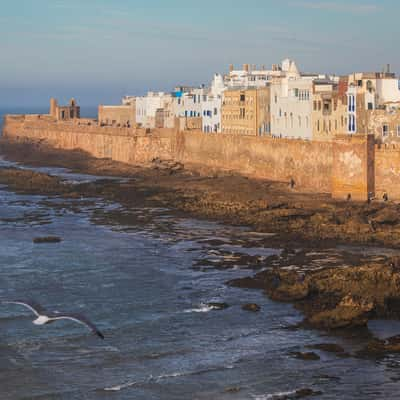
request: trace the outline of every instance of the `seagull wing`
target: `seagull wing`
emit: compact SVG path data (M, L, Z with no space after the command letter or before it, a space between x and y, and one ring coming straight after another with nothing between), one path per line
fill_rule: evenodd
M32 311L35 315L39 317L41 315L45 313L45 309L39 304L33 301L29 300L14 300L12 301L0 301L0 304L15 304L20 305L25 307Z
M100 330L88 319L84 316L79 314L69 314L57 315L58 314L54 315L49 318L51 321L62 320L70 320L81 324L84 325L88 328L96 335L102 339L104 339L104 336Z

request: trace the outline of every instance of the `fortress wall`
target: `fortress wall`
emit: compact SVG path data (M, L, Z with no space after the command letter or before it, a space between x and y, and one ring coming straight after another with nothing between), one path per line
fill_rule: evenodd
M375 170L376 196L381 199L384 193L386 192L391 200L400 200L400 145L382 145L380 146L375 146Z
M153 158L172 159L188 164L196 164L222 170L231 170L251 177L286 182L293 178L299 190L332 193L334 197L343 199L351 192L353 200L365 200L369 194L376 191L377 197L386 191L393 200L400 199L400 148L386 146L374 147L371 137L339 137L329 142L297 140L247 136L216 134L207 134L197 131L177 132L173 129L157 129L150 131L136 128L100 127L93 121L55 122L48 116L6 116L2 133L9 138L23 137L34 140L45 140L54 147L68 150L81 149L98 158L107 158L136 165L150 162Z
M36 118L32 120L19 117L7 116L4 121L3 132L4 137L22 137L37 140L46 140L52 147L68 150L79 149L85 151L98 158L110 158L114 160L134 164L146 163L157 157L168 159L173 158L171 143L172 130L165 130L156 134L146 134L146 129L101 127L93 125L79 125L67 122L51 122Z
M208 166L223 170L232 170L251 177L288 182L293 178L297 186L303 189L321 192L331 192L332 160L332 142L314 142L302 140L278 139L267 137L261 137L221 134L205 134L201 132L183 132L178 134L177 157L184 163L190 162Z

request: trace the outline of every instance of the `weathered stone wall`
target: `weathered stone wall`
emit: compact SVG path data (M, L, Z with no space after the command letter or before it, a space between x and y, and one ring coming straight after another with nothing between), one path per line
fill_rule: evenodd
M400 199L400 146L392 144L393 145L385 145L375 146L375 172L376 194L377 198L382 198L383 194L387 193L390 199Z
M375 167L374 162L374 137L371 135L366 136L362 135L356 136L346 135L336 136L333 145L333 164L334 168L332 176L332 194L334 198L345 199L351 194L351 200L366 201L369 196L374 196L375 186L374 182L375 178L374 171Z
M166 129L154 134L149 134L146 129L106 127L100 127L96 125L79 125L67 122L52 122L38 118L30 118L7 116L4 121L3 134L7 137L24 137L36 140L45 139L51 146L68 150L79 149L85 151L98 158L110 158L114 160L134 164L146 163L157 157L169 159L173 158L171 137L175 131Z
M52 122L36 117L28 118L8 116L5 120L4 131L5 136L20 136L36 139L46 139L53 147L67 149L81 149L99 158L111 158L115 160L134 164L149 162L154 158L175 159L183 162L225 170L232 170L248 176L286 182L293 178L298 188L323 192L331 192L332 158L332 143L316 142L235 135L213 134L205 134L199 131L177 132L171 129L155 129L150 132L146 129L106 127L101 127L94 125L78 125L68 122Z
M111 158L115 160L132 164L142 164L150 162L153 158L172 159L189 164L211 167L220 170L230 170L252 177L287 182L293 177L297 188L305 191L330 192L337 198L346 198L349 192L354 200L366 200L369 192L380 196L386 191L392 200L400 199L400 147L387 146L375 147L372 136L341 136L330 142L296 140L221 134L207 134L197 131L178 132L173 129L156 129L152 131L136 128L100 127L88 120L80 124L71 121L55 122L48 116L32 116L7 116L4 121L3 134L9 138L23 137L39 140L44 139L55 148L83 150L98 158Z
M199 132L185 132L180 134L177 156L181 161L205 165L223 170L233 170L252 177L288 182L293 178L297 186L305 190L312 190L322 192L331 192L332 159L332 145L328 142L314 142L301 140L277 139L266 137L257 137L241 135L217 134L206 134Z

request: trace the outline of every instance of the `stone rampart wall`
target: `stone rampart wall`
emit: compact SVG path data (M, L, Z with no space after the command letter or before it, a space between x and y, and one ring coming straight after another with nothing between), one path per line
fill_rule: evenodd
M305 190L310 190L322 192L331 192L332 160L332 142L314 142L302 140L278 139L273 138L223 134L207 134L200 132L184 132L179 134L179 143L177 157L185 163L190 162L205 165L223 170L233 170L242 174L257 178L288 182L293 178L297 186Z
M400 145L395 145L385 145L375 146L375 175L376 195L378 198L382 198L383 194L387 193L390 199L400 199Z
M390 145L374 146L371 137L350 138L340 137L330 142L297 140L221 134L206 134L199 131L178 132L173 129L157 129L153 130L134 128L100 127L94 123L55 122L45 116L7 116L4 121L3 134L9 138L23 137L35 140L45 140L54 147L68 150L81 149L98 158L107 158L136 165L148 163L154 158L173 159L188 164L210 167L219 170L228 170L237 172L251 177L286 182L293 178L297 188L306 191L333 193L334 197L343 198L350 192L354 200L365 200L370 192L380 196L386 191L392 200L400 199L400 147Z

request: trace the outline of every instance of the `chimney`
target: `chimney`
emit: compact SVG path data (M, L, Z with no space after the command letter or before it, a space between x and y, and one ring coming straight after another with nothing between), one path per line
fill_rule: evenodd
M233 72L234 68L234 66L235 65L231 64L229 66L229 71L232 72Z

